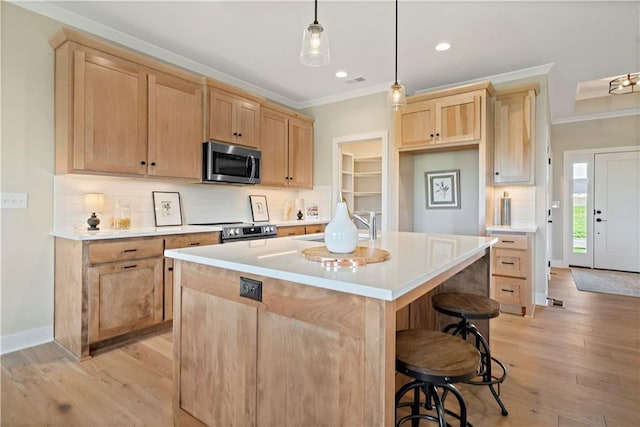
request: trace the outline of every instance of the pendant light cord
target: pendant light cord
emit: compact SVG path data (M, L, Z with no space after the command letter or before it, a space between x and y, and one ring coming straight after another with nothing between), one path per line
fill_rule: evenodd
M396 0L395 9L395 84L398 84L397 78L398 60L398 0Z
M317 0L315 0L315 5L314 10L315 8L314 17L314 24L318 25L317 14Z

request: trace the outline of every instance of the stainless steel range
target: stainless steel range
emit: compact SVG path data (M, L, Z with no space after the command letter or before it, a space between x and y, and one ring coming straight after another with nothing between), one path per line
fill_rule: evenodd
M253 240L271 238L277 237L277 226L270 224L256 224L237 222L225 223L210 223L190 224L193 225L197 225L218 226L222 227L221 238L221 243L229 243L234 241Z

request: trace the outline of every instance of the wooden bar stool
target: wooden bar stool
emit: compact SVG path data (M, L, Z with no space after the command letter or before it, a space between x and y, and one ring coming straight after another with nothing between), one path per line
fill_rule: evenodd
M500 384L506 379L507 371L503 363L492 356L489 344L485 338L470 320L475 319L489 319L497 317L500 313L500 303L490 298L477 295L462 293L447 292L435 294L432 298L432 306L438 312L455 317L460 318L460 322L449 324L442 330L446 333L451 333L466 340L468 335L475 336L476 347L482 356L481 361L480 380L469 379L466 383L476 385L484 385L488 386L500 407L503 417L509 414L500 397ZM494 374L492 368L493 363L501 370L499 377Z
M421 418L438 422L440 427L450 426L445 420L445 413L459 420L461 427L468 426L466 404L461 394L453 384L469 380L477 376L480 366L480 354L474 346L455 336L441 332L423 329L402 330L396 333L396 371L415 379L401 387L396 394L396 427L410 420L413 427L417 427ZM459 414L445 408L445 400L449 392L455 396L460 407ZM398 419L397 408L411 406L411 414ZM412 390L414 391L413 401L401 402L402 397ZM421 402L421 390L425 396L425 401ZM426 414L421 408L432 412Z

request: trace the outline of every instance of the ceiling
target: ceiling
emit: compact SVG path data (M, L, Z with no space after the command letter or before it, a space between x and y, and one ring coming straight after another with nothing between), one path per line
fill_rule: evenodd
M319 1L318 20L330 34L331 62L326 67L313 68L302 65L298 58L303 29L313 21L313 1L237 1L125 1L54 1L17 4L81 29L94 33L185 67L237 85L294 108L301 108L386 90L394 78L394 2L389 0L367 1ZM398 76L408 93L496 76L500 79L547 73L551 119L554 123L577 120L585 112L574 109L578 85L589 89L590 94L581 97L622 98L609 95L606 90L609 77L640 71L640 1L499 1L403 1L399 3ZM601 110L629 110L629 100L620 108L613 102L604 102ZM436 52L433 47L442 40L453 44L448 52ZM640 96L632 95L631 109L640 111ZM346 70L350 76L340 80L333 75L339 70ZM597 108L586 111L591 115L600 113ZM363 76L364 82L347 82Z

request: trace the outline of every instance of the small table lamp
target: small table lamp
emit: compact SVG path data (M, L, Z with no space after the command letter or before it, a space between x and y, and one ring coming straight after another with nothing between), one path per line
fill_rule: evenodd
M96 226L100 224L100 219L96 216L96 212L101 212L104 208L104 194L100 193L86 193L84 197L84 204L86 210L92 212L90 218L86 221L89 226L87 229L89 231L97 231L100 229Z

